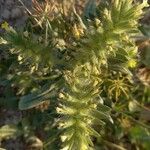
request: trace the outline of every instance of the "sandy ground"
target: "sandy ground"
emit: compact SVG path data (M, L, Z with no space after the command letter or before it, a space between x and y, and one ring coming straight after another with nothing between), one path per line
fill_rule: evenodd
M20 4L19 0L0 0L0 23L3 23L5 21L9 22L10 25L18 27L19 26L23 26L26 19L27 19L27 15L25 14L25 10L21 3ZM21 0L27 7L28 8L30 9L31 7L31 0Z
M20 0L0 0L0 24L1 24L6 21L7 22L12 26L15 27L23 27L25 24L26 18L27 20L27 15L24 8L20 2L18 1ZM22 118L21 112L19 111L12 110L8 110L2 109L0 107L0 126L2 126L5 124L17 124L20 119ZM0 146L1 148L1 146L7 150L24 150L26 149L24 144L22 140L19 138L17 139L13 139L7 140L2 142ZM22 1L28 9L31 9L31 0L22 0Z

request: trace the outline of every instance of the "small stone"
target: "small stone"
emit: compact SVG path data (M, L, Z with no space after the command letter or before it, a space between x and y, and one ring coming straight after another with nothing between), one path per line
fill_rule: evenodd
M4 4L4 0L1 0L0 2L0 6L2 4Z
M7 7L13 6L14 4L14 0L6 0L6 2L5 3Z
M14 19L21 17L22 13L21 9L19 8L14 8L13 10L12 8L11 14L11 18Z
M2 18L7 20L8 19L10 18L10 11L6 9L5 9L2 14Z

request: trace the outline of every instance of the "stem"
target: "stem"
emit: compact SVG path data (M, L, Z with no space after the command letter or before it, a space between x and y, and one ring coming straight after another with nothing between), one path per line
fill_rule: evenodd
M58 78L60 75L52 75L54 76L41 77L32 77L36 80L50 80Z
M136 123L144 127L145 128L150 129L150 127L145 124L144 124L141 122L135 119L131 116L128 115L128 114L121 112L122 114L123 115L127 117Z
M116 144L109 141L103 140L102 141L110 147L112 148L112 147L119 150L128 150Z
M49 45L48 44L48 22L46 20L46 24L45 35L45 46Z
M22 5L28 13L32 16L33 16L31 12L25 5L22 1L23 0L18 0ZM34 16L33 18L38 24L39 22Z

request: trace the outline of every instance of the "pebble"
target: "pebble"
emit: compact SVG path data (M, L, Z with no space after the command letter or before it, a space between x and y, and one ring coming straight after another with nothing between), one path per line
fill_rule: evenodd
M7 9L5 9L2 13L2 17L3 19L8 20L10 17L10 11Z
M14 4L14 0L6 0L5 5L7 8L11 8Z
M22 16L22 10L19 8L13 8L11 12L11 19L16 19Z

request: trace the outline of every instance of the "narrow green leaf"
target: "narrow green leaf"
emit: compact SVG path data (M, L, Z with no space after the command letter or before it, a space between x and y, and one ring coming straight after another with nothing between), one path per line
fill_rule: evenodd
M94 0L89 0L86 5L84 11L83 15L87 18L89 19L91 16L95 16L96 12L96 1Z
M46 100L48 100L54 97L55 96L55 92L54 90L55 86L53 85L47 90L43 91L39 93L35 92L36 93L29 94L25 96L21 97L20 101L19 102L19 108L20 110L24 110L32 108L37 106L44 102Z

